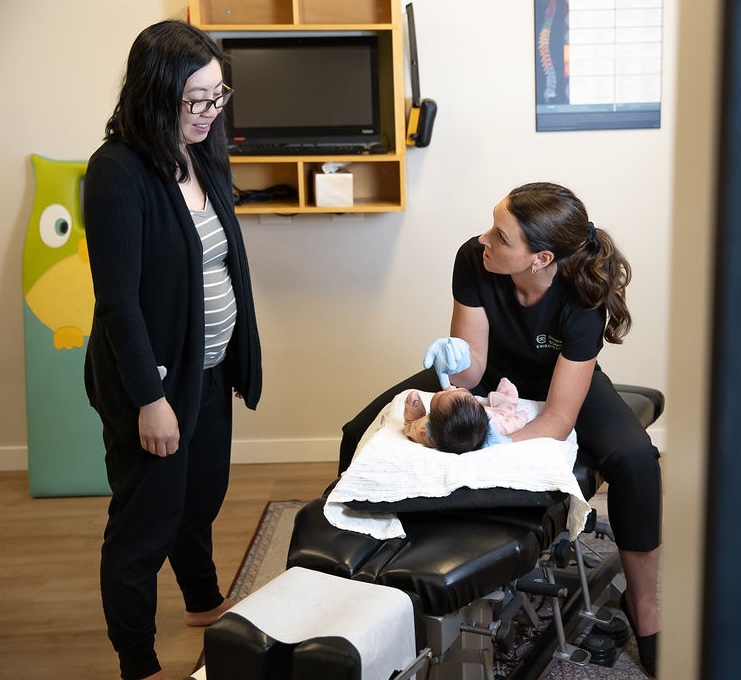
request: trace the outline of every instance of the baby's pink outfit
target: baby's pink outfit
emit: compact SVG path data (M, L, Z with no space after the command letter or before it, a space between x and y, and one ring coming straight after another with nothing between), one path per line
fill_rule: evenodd
M517 409L518 399L518 391L514 384L506 378L502 378L495 391L489 393L484 407L491 421L502 435L508 436L524 427L527 421L526 412Z

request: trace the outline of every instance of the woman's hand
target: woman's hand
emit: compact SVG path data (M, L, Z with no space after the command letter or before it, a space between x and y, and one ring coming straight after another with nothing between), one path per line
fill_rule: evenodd
M423 361L423 366L427 368L434 367L439 379L440 384L443 389L450 387L449 373L458 373L470 367L471 363L470 349L467 342L457 337L439 338L428 348Z
M139 416L139 429L140 441L142 448L159 457L165 457L176 453L179 447L179 428L177 418L172 408L164 396L156 401L140 407Z

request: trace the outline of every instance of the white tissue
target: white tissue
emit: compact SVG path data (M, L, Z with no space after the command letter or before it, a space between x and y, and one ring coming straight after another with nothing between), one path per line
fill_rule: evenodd
M326 174L332 174L337 172L348 166L350 164L347 162L326 162L322 164L322 172Z

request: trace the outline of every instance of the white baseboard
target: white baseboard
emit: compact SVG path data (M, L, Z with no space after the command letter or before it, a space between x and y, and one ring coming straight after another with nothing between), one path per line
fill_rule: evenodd
M0 471L15 471L28 469L28 453L26 445L17 447L0 447Z
M340 437L332 438L294 439L234 440L232 450L232 463L237 464L262 463L289 463L338 461ZM27 447L0 447L0 471L28 470ZM662 454L666 454L666 429L662 427L649 427L648 432L654 444Z
M298 439L244 440L234 440L232 447L232 463L237 464L262 463L288 463L338 461L340 437L335 438ZM28 457L27 447L0 447L0 471L19 471L28 469Z

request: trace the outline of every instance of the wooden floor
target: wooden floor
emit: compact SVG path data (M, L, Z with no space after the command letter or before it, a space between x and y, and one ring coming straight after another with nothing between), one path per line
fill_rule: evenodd
M100 603L98 576L100 544L109 500L105 497L46 499L34 499L28 495L28 480L26 472L0 472L0 680L91 680L99 678L113 680L119 677L117 658L108 641ZM335 477L336 463L234 465L226 500L214 528L215 556L222 592L227 590L259 521L266 503L271 500L309 500L319 495ZM168 563L160 574L157 625L157 652L169 680L181 680L191 673L201 651L203 629L187 628L183 622L183 602Z

